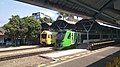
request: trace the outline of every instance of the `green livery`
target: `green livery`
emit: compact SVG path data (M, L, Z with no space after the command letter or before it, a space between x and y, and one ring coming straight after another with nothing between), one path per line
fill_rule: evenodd
M77 38L78 40L77 36L78 38L78 33L70 30L66 30L64 31L58 32L56 40L56 48L63 49L67 47L71 47L70 46L76 47L77 45Z

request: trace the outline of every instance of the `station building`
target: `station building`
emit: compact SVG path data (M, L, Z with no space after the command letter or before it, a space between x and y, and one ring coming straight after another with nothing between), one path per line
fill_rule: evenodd
M5 30L2 28L0 28L0 45L3 45L5 36Z

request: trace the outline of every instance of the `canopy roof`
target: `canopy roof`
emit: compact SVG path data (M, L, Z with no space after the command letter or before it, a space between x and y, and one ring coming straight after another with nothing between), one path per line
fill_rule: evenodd
M16 0L18 1L25 2L23 3L28 3L33 5L37 5L38 6L43 7L54 10L67 12L77 14L75 15L82 16L83 18L85 18L83 17L88 18L86 17L96 19L98 21L108 24L118 27L120 27L120 0Z

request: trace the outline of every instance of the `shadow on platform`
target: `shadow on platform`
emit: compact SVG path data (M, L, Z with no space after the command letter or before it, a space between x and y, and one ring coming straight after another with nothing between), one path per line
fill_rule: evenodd
M98 61L94 63L87 66L88 67L106 67L107 64L113 61L113 58L119 57L120 55L120 51L118 51L114 53ZM119 58L119 60L120 60L120 59Z

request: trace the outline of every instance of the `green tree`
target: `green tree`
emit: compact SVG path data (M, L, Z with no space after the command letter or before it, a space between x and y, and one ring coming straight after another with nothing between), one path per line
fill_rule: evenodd
M11 38L13 42L15 45L20 44L25 44L27 42L29 44L31 40L32 42L33 40L33 42L37 40L38 40L38 35L40 32L40 27L41 29L40 24L41 23L37 21L31 16L29 16L21 18L17 15L16 16L12 16L12 18L10 18L8 24L4 25L4 27L3 27L6 31L6 35Z
M14 16L12 14L12 18L10 18L8 24L4 25L4 27L3 27L6 31L6 36L7 34L9 38L11 38L14 44L17 44L18 34L19 36L18 29L19 27L18 26L21 21L20 17L18 15Z
M31 41L36 42L34 41L40 42L38 40L38 36L40 33L41 25L40 27L40 22L36 21L32 16L29 16L22 18L25 23L24 27L25 25L24 29L25 27L27 31L25 33L25 38L27 41L28 42L33 42Z
M54 21L50 18L44 17L39 20L43 23L52 23Z

